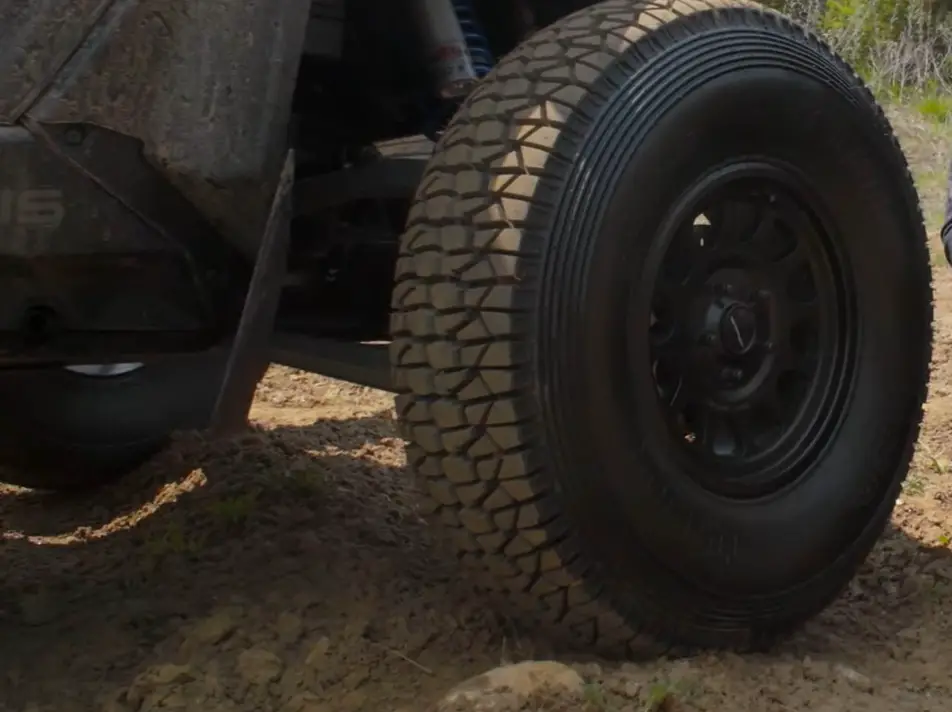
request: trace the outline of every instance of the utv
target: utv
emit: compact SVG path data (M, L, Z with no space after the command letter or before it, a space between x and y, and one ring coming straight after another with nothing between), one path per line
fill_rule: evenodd
M695 646L751 648L790 630L828 604L851 578L890 518L916 440L929 373L932 313L930 262L917 196L892 128L859 78L822 41L781 15L738 0L216 0L50 0L41 4L1 0L0 5L0 265L1 458L8 482L41 490L88 487L133 469L179 429L233 430L244 423L256 383L268 363L276 362L394 391L409 460L433 515L472 572L550 636L605 654L642 655Z

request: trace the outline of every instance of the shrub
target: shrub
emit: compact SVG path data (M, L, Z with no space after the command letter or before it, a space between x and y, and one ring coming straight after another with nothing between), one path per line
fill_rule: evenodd
M929 112L948 114L946 110L938 111L939 105L946 106L942 97L952 85L952 0L770 0L771 6L787 13L806 24L823 36L836 50L856 68L877 91L903 95L909 92L932 97L924 105Z

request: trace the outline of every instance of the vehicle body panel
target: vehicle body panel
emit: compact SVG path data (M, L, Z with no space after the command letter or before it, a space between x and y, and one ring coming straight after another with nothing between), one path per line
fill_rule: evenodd
M237 0L114 0L104 11L101 0L65 0L24 3L7 0L0 3L0 42L15 68L0 86L0 117L10 123L21 113L38 124L92 124L141 140L145 159L157 166L222 233L251 258L255 253L285 153L294 84L304 41L310 0L264 0L254 3ZM22 103L33 96L32 104L24 110Z
M0 5L0 64L3 68L0 78L0 124L13 124L45 88L108 8L112 0L1 0Z
M187 329L200 327L195 317L201 310L188 286L193 281L179 252L169 251L148 226L76 168L72 167L26 130L18 127L0 128L0 233L4 238L0 255L0 278L3 298L0 302L0 324L14 324L36 303L55 310L66 323L81 324L91 329L124 330L146 323L153 329ZM150 296L164 282L167 299L160 302ZM69 295L70 299L57 299L59 294ZM143 262L149 264L149 270L141 269ZM59 285L50 291L49 284Z

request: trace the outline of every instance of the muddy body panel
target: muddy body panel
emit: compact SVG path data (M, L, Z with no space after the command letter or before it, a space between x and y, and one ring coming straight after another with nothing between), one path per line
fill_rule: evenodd
M133 329L146 323L151 328L196 329L201 326L201 304L187 257L87 175L64 160L47 143L20 126L0 129L0 262L0 329L14 331L31 308L45 307L54 310L70 329ZM151 298L158 279L169 298L160 302ZM116 288L121 285L122 299L115 299ZM142 280L147 273L155 279Z
M4 196L0 224L2 323L4 361L29 351L38 358L23 324L38 315L46 351L64 360L103 351L127 353L146 334L168 336L145 349L163 351L211 345L234 332L281 164L286 154L294 87L309 15L309 0L275 0L251 5L235 2L194 3L139 0L96 2L1 3L0 14L0 53L9 69L0 85L0 125L6 125L0 146L0 195ZM62 333L87 333L68 347ZM92 332L109 333L96 347L90 342Z
M5 68L0 80L0 123L13 124L47 87L99 20L110 5L110 0L51 0L41 3L18 2L7 0L0 4L0 65Z
M0 119L7 123L89 124L140 140L145 158L156 165L215 225L246 254L253 256L283 159L295 79L303 46L310 4L307 0L272 0L251 4L233 0L197 3L182 0L121 0L116 2L68 1L0 8L0 45L12 59L4 64L13 67L0 87Z

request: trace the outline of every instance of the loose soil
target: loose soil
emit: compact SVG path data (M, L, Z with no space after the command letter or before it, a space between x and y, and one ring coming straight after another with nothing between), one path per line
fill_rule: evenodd
M164 709L210 712L420 712L459 682L504 662L557 655L538 640L488 610L486 601L462 583L452 558L441 550L416 512L417 497L406 472L402 443L395 434L391 397L378 392L275 366L260 384L249 433L224 443L207 443L198 435L182 436L168 453L117 486L90 497L43 496L9 487L0 491L0 712L126 711ZM535 709L668 710L946 712L952 698L952 482L952 270L943 262L934 236L937 315L934 376L921 444L891 527L847 592L805 630L770 654L750 656L716 655L639 665L570 660L587 681L583 700L538 699ZM893 113L916 174L933 237L941 214L948 143L946 133L904 112Z

